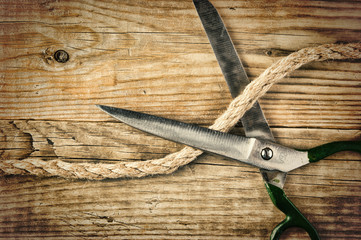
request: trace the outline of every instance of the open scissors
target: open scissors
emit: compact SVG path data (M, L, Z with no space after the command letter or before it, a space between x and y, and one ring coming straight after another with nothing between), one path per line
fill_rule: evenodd
M238 136L172 120L137 112L108 106L98 105L105 112L127 124L143 131L206 151L234 159L259 168L269 195L274 205L286 215L285 219L275 227L271 234L270 239L279 239L282 232L291 227L299 227L305 230L313 240L320 239L317 231L288 198L283 190L286 178L288 172L313 162L318 161L336 152L347 150L361 152L361 141L334 142L326 144L304 151L295 150L275 143L273 136L258 102L241 118L246 137ZM193 0L195 6L209 40L230 90L232 97L236 97L245 87L249 81L244 69L222 20L217 11L208 0Z

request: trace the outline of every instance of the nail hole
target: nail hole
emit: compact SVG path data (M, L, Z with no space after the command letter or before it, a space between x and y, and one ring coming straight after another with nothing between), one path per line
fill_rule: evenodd
M66 51L62 50L57 50L54 54L54 58L57 62L62 63L64 63L68 61L69 59L69 55Z

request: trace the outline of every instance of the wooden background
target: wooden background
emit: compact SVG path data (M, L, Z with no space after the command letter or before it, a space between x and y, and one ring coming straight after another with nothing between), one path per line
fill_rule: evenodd
M0 0L0 158L21 160L26 158L59 159L76 162L125 161L159 158L182 148L180 145L145 134L112 119L93 105L100 104L126 108L205 126L210 125L224 110L232 99L191 0L174 1L164 0L139 1L53 0ZM42 178L31 176L8 176L0 178L0 238L7 239L267 239L274 226L283 219L283 215L272 205L257 169L220 157L204 154L194 162L167 176L156 176L140 179L124 179L99 181L70 180L58 178ZM361 1L270 1L266 0L224 1L213 0L213 3L223 18L250 78L254 79L275 61L301 48L327 43L361 41ZM335 140L361 140L361 78L360 61L328 61L308 64L275 86L260 101L278 143L297 148L307 148ZM322 239L361 239L361 154L344 152L290 173L285 189L290 198L317 228ZM53 55L59 49L67 50L71 59L65 63L55 62ZM285 239L308 239L307 234L294 228L285 234ZM239 125L234 132L243 133Z

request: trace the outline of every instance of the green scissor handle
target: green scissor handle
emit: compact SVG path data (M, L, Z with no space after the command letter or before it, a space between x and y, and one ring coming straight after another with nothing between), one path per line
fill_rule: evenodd
M287 229L293 227L298 227L304 229L309 235L312 240L318 240L320 239L316 229L313 226L302 214L288 198L285 193L282 189L272 184L265 182L266 187L269 195L274 205L286 215L286 218L274 228L269 239L274 240L278 240L282 233Z
M312 240L320 240L319 236L316 230L308 220L302 214L288 198L285 193L281 188L274 185L270 183L265 182L268 193L274 205L286 215L286 218L280 223L276 226L272 232L270 239L273 240L277 240L286 229L293 227L298 227L304 229L309 235ZM308 157L310 162L316 162L337 152L344 151L353 151L361 153L361 141L340 141L338 142L333 142L322 145L308 150Z
M361 153L361 141L339 141L335 142L331 142L308 150L308 157L310 162L316 162L320 160L337 152L344 151L353 151Z

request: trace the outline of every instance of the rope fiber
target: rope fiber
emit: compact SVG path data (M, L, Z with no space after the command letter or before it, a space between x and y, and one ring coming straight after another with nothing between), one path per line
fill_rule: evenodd
M97 180L130 177L144 177L150 175L165 174L169 174L175 171L180 167L189 163L202 154L201 150L194 149L190 147L186 147L179 151L168 155L163 158L143 161L111 163L76 163L66 162L58 159L45 161L35 158L29 158L22 160L8 160L0 161L0 175L35 175L43 177L56 176L64 178L82 179ZM257 78L248 85L240 95L231 102L227 109L221 116L216 119L214 123L210 128L216 130L226 132L236 125L236 124L246 111L252 107L254 103L268 91L271 86L305 64L315 61L350 59L361 59L361 43L350 43L348 44L329 44L301 49L278 61L268 68Z

